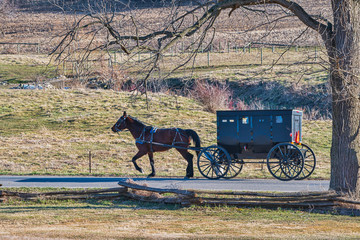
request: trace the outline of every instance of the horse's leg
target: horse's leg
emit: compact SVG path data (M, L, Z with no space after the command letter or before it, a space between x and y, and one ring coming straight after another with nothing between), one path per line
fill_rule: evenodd
M153 152L148 152L148 156L149 158L152 171L152 173L148 175L148 178L156 176L154 175L156 174L154 165Z
M142 167L141 169L138 165L137 166L136 160L140 158L146 154L146 152L140 151L132 158L132 161L136 169L137 170L142 173L143 173Z
M177 150L186 160L188 164L186 170L186 174L185 178L190 178L194 176L193 165L193 154L189 153L187 150L183 149L177 149Z

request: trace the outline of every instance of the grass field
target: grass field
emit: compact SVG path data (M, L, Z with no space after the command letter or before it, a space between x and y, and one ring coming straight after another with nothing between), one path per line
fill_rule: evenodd
M89 174L89 151L92 157L92 174L97 175L138 176L130 160L136 152L135 142L129 132L123 132L118 135L111 132L110 128L122 114L125 109L131 115L151 125L159 127L176 127L193 129L199 134L203 146L208 146L216 143L216 115L203 110L203 106L192 99L160 93L150 95L150 110L146 110L145 98L141 96L136 97L130 93L107 90L90 90L86 89L70 90L8 90L2 89L0 93L0 144L0 170L2 174L24 174L83 175ZM330 170L329 159L329 152L331 140L331 121L304 121L304 131L303 141L313 148L318 159L318 165L311 178L328 179ZM155 164L159 176L184 176L186 163L174 149L169 152L155 154ZM270 177L265 165L254 164L245 166L240 178L265 178ZM143 157L137 162L144 167L145 174L149 174L150 166L147 157ZM197 170L195 176L200 176Z
M144 203L123 199L108 201L101 201L89 200L77 202L71 201L44 201L40 199L34 202L24 202L13 200L0 204L0 239L7 239L123 239L358 239L360 235L360 219L356 217L338 215L334 212L318 212L278 209L221 207L191 206L186 208L175 205L168 205ZM40 191L32 189L28 191Z
M216 114L204 111L204 106L193 99L176 95L164 87L163 93L152 93L148 96L151 109L147 110L144 96L109 90L92 90L80 88L69 90L10 90L8 87L27 82L42 82L61 75L73 75L70 62L65 69L49 64L48 54L59 41L57 37L81 15L50 11L45 12L41 5L48 0L31 1L33 9L22 8L0 19L0 42L17 42L40 43L39 49L2 45L0 49L0 82L12 84L0 86L0 174L97 175L107 175L127 177L145 176L151 172L147 156L137 161L146 173L140 175L134 168L130 160L136 152L134 140L128 132L123 132L118 135L111 132L110 128L125 110L130 114L149 124L159 127L171 127L190 128L198 132L204 147L216 143ZM360 217L339 215L335 212L320 212L313 209L299 210L198 206L183 207L174 205L153 204L122 199L110 201L60 201L39 199L33 202L25 202L11 199L0 204L0 239L215 239L360 239ZM254 103L269 107L300 107L316 118L321 118L329 112L327 60L322 50L314 47L291 48L283 55L284 48L251 49L233 48L231 53L226 53L226 44L244 46L252 42L288 44L297 38L293 45L306 46L318 46L322 43L315 31L306 31L302 23L293 18L286 18L268 25L261 25L284 14L278 7L268 6L258 8L254 11L239 9L229 17L227 11L221 14L215 25L214 50L222 43L223 53L199 53L194 64L190 64L168 76L169 71L185 58L173 54L176 50L172 49L165 55L160 64L162 69L154 78L164 78L170 86L172 81L202 79L228 83L236 98L240 98L248 104ZM318 160L316 169L310 179L330 179L331 121L307 120L303 122L303 141L313 149ZM186 163L174 149L169 152L155 154L155 164L158 176L184 176ZM141 79L145 74L138 61L146 59L149 54L133 55L131 60L117 52L115 66L120 68L126 79ZM159 19L167 12L160 8L140 9L129 12L150 31L159 28ZM300 4L311 13L331 19L331 8L329 0L312 1L298 0ZM272 178L265 164L245 165L238 178ZM15 189L23 191L50 191L55 189ZM119 29L124 36L132 30L126 27ZM96 61L91 70L98 70L102 64ZM89 154L92 160L92 173L89 172ZM123 25L132 25L131 19L124 20ZM272 13L267 17L260 13L264 10ZM201 177L195 165L195 177ZM185 39L185 45L192 39ZM276 25L272 32L267 31ZM250 27L255 30L247 33ZM38 50L43 54L34 54ZM128 60L131 64L123 64Z

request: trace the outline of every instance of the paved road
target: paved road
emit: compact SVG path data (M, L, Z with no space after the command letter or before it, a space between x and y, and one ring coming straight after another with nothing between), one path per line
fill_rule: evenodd
M329 181L323 180L313 180L291 181L285 182L274 179L235 179L225 180L221 179L217 180L199 179L192 179L188 180L177 178L153 178L149 179L145 178L132 178L132 180L141 183L145 183L150 187L165 188L188 189L217 190L250 191L270 191L289 192L312 191L327 191L329 187ZM120 181L125 181L129 178L115 177L94 177L46 176L0 176L0 184L4 187L54 187L77 188L105 188L118 187L117 183Z

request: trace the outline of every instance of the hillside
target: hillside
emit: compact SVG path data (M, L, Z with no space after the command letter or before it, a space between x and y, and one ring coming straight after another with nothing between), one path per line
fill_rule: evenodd
M0 174L49 174L56 175L89 174L89 153L92 158L92 174L97 175L135 176L145 176L150 173L150 166L146 155L137 162L144 168L145 174L139 174L134 168L130 160L136 153L135 142L129 132L122 132L118 135L111 132L110 128L122 114L124 110L146 123L160 128L169 127L189 128L198 132L202 142L202 146L209 146L216 143L216 115L203 111L203 107L192 99L162 94L151 94L150 99L150 111L146 110L143 97L136 97L130 93L105 90L0 90L0 97L0 153ZM318 159L317 167L311 178L328 178L330 172L329 153L331 137L331 121L305 121L303 125L304 142L312 147ZM186 163L175 150L163 153L155 153L154 158L158 176L184 176ZM271 178L265 165L255 164L245 166L239 178ZM195 163L195 176L200 176Z
M221 108L281 109L286 108L299 108L305 110L307 119L330 119L331 113L326 56L316 35L310 30L296 38L305 30L301 23L288 16L273 23L283 12L277 7L257 8L255 12L248 9L238 9L229 17L227 11L220 15L215 27L217 31L213 44L214 51L210 53L199 51L195 61L168 75L185 53L173 49L164 55L160 71L150 80L150 110L146 110L145 98L126 91L118 91L144 77L145 71L139 63L150 54L125 56L119 51L109 52L116 61L110 67L107 58L89 63L86 70L87 80L76 75L76 61L72 60L63 65L55 65L47 55L59 41L59 36L67 30L82 13L71 11L66 12L49 9L47 1L17 1L20 5L0 20L0 42L13 43L39 43L38 48L32 46L0 45L0 80L2 84L0 95L0 124L5 127L0 129L0 170L4 174L88 174L89 154L93 161L93 174L131 176L137 175L130 161L135 152L134 141L128 133L122 133L120 137L110 132L109 128L125 110L142 120L158 127L170 127L191 128L199 132L204 147L216 143L216 129L215 114L204 111L207 106L199 103L194 88L197 82L207 82L216 86L225 86L229 98ZM329 121L304 121L304 142L313 147L320 163L312 178L329 178L329 152L331 137L331 125ZM155 162L160 176L183 176L185 162L173 151L155 156ZM149 8L136 7L116 12L121 13L131 12L134 17L145 23L147 31L158 29L158 20L166 16L168 8L161 8L157 6ZM22 83L59 83L50 87L73 88L72 90L56 90L32 91L7 89ZM311 13L320 13L329 18L329 1L306 1L300 1ZM87 90L89 79L115 80L118 85L111 90ZM270 177L265 167L261 165L246 166L240 177ZM275 44L289 44L294 37L296 48L255 46L251 48L245 46L254 41ZM149 172L148 159L144 158L138 162ZM73 9L81 9L80 5L69 5ZM125 34L131 32L131 28L123 28ZM183 11L190 7L186 5L179 8ZM263 11L271 14L264 18ZM210 101L216 100L210 95ZM263 25L264 21L272 24Z

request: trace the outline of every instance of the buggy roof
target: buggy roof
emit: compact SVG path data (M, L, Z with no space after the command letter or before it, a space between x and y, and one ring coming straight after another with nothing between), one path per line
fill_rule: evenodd
M290 115L294 114L298 115L302 115L302 111L300 110L290 109L286 109L284 110L225 110L217 111L217 114L220 115L239 115L243 116L248 115L246 116L265 115Z

